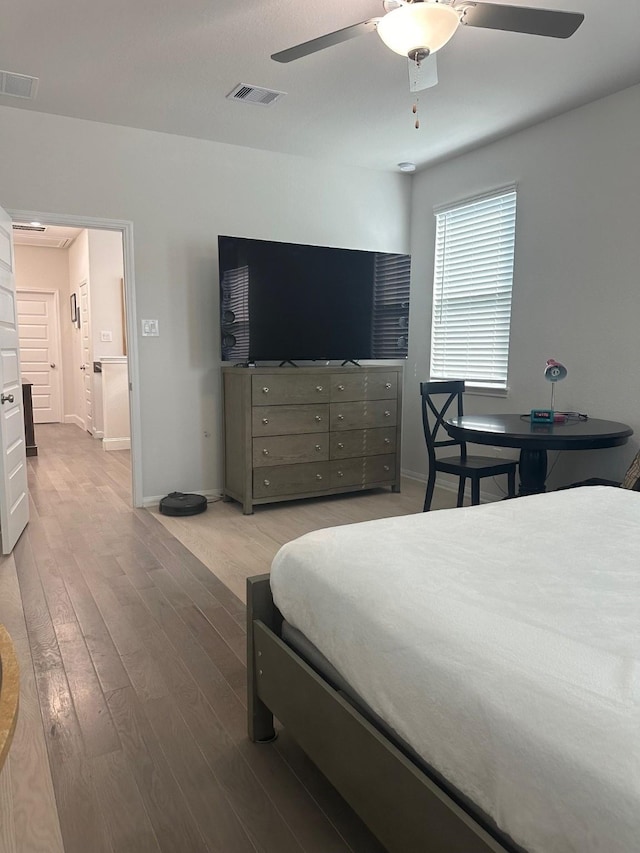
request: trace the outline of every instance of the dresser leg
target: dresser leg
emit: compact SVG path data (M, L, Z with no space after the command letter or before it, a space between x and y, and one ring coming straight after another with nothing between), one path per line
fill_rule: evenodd
M252 515L254 512L252 503L250 499L246 499L243 503L243 515Z
M397 485L394 484L391 488L391 491L394 493L399 493L401 492L401 488L399 484Z

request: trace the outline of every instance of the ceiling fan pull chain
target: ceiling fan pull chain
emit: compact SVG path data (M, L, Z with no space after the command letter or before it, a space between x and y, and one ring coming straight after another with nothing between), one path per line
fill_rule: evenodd
M418 116L418 99L416 99L416 101L413 105L412 111L415 116L416 116L415 123L415 128L418 129L420 128L420 122Z

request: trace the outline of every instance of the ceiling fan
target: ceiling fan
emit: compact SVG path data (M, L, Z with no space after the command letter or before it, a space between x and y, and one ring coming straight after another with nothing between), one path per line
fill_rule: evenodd
M381 39L392 51L408 57L411 65L425 68L421 75L410 77L412 92L436 84L437 78L434 54L450 40L460 25L530 34L558 38L569 38L584 21L584 14L468 0L384 0L383 4L386 14L346 27L273 54L271 58L276 61L286 63L375 30Z

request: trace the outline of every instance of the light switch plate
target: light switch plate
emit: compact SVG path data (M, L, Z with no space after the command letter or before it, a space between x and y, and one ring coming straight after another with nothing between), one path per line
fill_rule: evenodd
M141 322L142 332L142 336L159 336L159 328L157 319L142 319Z
M100 335L101 337L101 342L112 342L113 340L113 336L111 331L101 331Z

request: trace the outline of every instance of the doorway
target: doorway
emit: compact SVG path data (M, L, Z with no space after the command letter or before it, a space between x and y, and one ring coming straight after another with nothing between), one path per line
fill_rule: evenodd
M43 432L48 424L63 423L80 428L109 451L131 449L132 505L142 506L140 431L137 350L135 335L135 292L133 276L132 225L127 222L9 210L14 224L19 323L21 327L21 365L23 382L32 383L34 420ZM64 286L59 281L49 286L44 275L40 277L36 286L21 275L21 261L31 252L31 257L42 260L47 251L50 262L52 246L66 259L53 265L58 269L67 266L67 280ZM119 258L119 274L111 260L116 254ZM40 235L40 245L36 246L32 234ZM44 264L45 271L54 267Z

